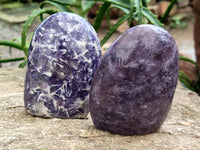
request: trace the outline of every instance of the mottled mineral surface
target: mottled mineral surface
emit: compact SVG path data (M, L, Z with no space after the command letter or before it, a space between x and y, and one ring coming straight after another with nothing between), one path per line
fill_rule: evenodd
M34 116L68 118L85 118L89 111L89 91L94 71L97 67L101 54L101 50L99 40L95 31L87 21L74 13L57 13L47 18L37 29L34 34L30 45L28 57L28 69L26 75L24 96L25 106L26 110Z
M92 83L90 99L90 110L91 116L96 127L102 130L105 130L114 133L126 135L145 134L156 132L160 127L164 121L167 115L171 105L178 79L178 60L179 60L177 47L175 41L167 31L159 27L151 25L141 25L130 29L121 35L111 46L103 57L96 72Z

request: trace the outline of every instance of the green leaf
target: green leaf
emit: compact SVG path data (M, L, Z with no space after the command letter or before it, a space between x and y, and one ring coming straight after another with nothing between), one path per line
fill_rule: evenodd
M110 3L106 2L100 7L100 8L95 19L95 21L93 25L94 28L96 32L97 32L100 27L104 17L107 10L110 6Z
M57 8L62 12L75 12L70 8L71 7L63 4L61 4L54 2L46 0L47 1L45 1L40 4L40 8L43 9L46 4L52 5L53 6ZM42 22L44 19L43 18L43 14L40 14L40 18Z
M20 65L19 63L19 68L24 68L26 66L27 62L28 61L26 61L22 62Z
M157 16L152 13L148 8L144 7L143 6L142 11L143 15L153 24L157 26L161 26L162 28L163 24L157 19Z
M180 77L186 81L189 85L192 85L193 84L191 80L190 82L190 79L186 76L188 75L186 75L181 71L179 71L179 77Z
M142 1L140 0L134 0L134 5L136 9L136 13L138 18L137 22L138 20L138 24L142 24L143 22L142 7L143 9L142 5Z
M189 89L190 90L195 92L195 90L194 89L189 86L191 85L189 85L181 78L179 78L179 80L184 87Z
M21 42L22 40L21 47L24 48L25 48L26 44L26 40L29 29L31 25L36 18L37 17L41 14L46 13L51 15L52 14L57 13L57 11L52 9L40 9L33 11L33 12L28 18L23 26L23 28L21 36ZM26 51L28 50L24 51L26 57L28 55L28 51Z
M21 38L19 37L17 38L12 39L13 42L18 41L16 42L21 43Z
M171 1L167 9L162 17L161 16L160 22L162 22L163 23L166 19L168 16L170 12L177 0L171 0Z
M193 84L185 74L181 71L179 71L179 79L182 84L189 89L193 91L195 91L194 87L193 89Z
M0 63L4 63L13 62L20 61L25 59L25 57L21 57L17 58L5 59L0 60Z
M130 14L130 9L122 7L123 6L113 5L112 6L112 7L117 8L123 11L124 13L129 14Z
M193 61L193 60L186 57L180 56L179 55L179 59L185 61L189 62L195 65L197 69L197 81L196 79L195 83L198 83L200 78L200 69L197 63Z
M69 8L71 7L68 7L65 5L50 1L46 1L48 0L45 1L40 4L40 8L43 9L43 7L47 4L54 6L60 10L60 11L65 12L75 12Z
M142 4L144 7L148 7L147 6L149 2L150 1L152 0L150 0L142 0Z
M119 19L117 23L109 30L101 41L101 46L103 46L106 42L116 30L120 25L130 18L130 14L127 14L125 15Z
M119 6L126 7L124 8L129 8L130 10L130 0L97 0L99 1L108 2L112 4L115 4Z
M117 8L123 11L125 14L132 14L130 13L130 9L125 8L117 5L112 5L112 7L109 7L109 8L106 13L107 13L107 19L109 27L110 29L111 27L110 23L110 19L109 15L112 8ZM130 15L130 19L129 17L130 20L131 18L134 19L137 17L133 11L132 16Z
M0 41L0 45L2 45L12 47L18 49L18 50L22 50L23 51L29 49L27 47L23 47L19 44L11 41Z
M81 7L81 5L80 0L79 1L75 0L49 0L51 1L59 4L71 6L76 7Z
M130 12L129 13L130 15L129 24L131 24L132 16L133 18L134 6L134 0L131 0L130 4L131 8L130 6Z
M185 61L189 62L195 65L197 69L197 78L195 82L191 82L187 76L181 71L179 71L179 79L184 86L193 91L199 94L200 96L200 86L199 84L200 80L199 82L200 78L200 70L198 64L191 59L187 58L188 57L179 56L179 59Z
M187 58L188 57L179 56L179 59L182 60L189 62L195 65L198 71L199 71L199 67L198 64L191 59Z
M106 12L106 16L109 28L111 28L110 19L110 12L112 9L113 8L117 8L114 6L110 7L109 7Z
M82 0L82 9L84 12L88 12L89 9L94 5L96 1L94 0L89 0L91 1L86 0Z
M131 18L136 20L139 24L141 21L141 23L145 23L144 21L146 20L142 18L144 17L143 16L147 18L151 23L158 26L162 26L162 25L158 19L157 20L157 16L152 13L149 9L145 7L141 7L141 2L140 4L140 8L139 5L137 6L139 10L135 11L137 10L133 11L132 16ZM121 9L124 13L128 14L132 13L130 11L130 9L122 7L123 6L113 5L112 4L112 8L111 6L107 11L107 20L109 23L109 18L108 14L110 11L110 9L115 8ZM138 17L141 15L142 15L142 17ZM140 12L141 11L143 12Z

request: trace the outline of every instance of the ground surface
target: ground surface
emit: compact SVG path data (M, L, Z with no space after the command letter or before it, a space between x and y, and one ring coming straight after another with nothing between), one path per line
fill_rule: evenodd
M31 116L25 112L23 101L24 80L25 70L19 69L1 69L0 70L0 130L0 150L10 149L13 150L17 149L24 150L22 149L31 150L50 150L54 149L63 150L118 150L200 150L200 99L196 94L185 89L178 84L171 109L166 120L159 131L160 132L142 136L122 136L113 134L95 129L95 128L89 115L87 119L67 119L69 120L61 119L45 119Z

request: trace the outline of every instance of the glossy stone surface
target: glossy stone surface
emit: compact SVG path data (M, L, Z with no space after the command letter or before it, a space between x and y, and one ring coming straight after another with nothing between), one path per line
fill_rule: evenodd
M24 97L25 107L28 112L35 116L48 117L71 118L85 118L89 111L89 94L90 86L95 69L96 69L101 56L100 42L95 31L87 21L81 17L75 14L63 12L55 14L45 19L35 32L30 45L28 57L28 67L26 75Z
M171 105L178 79L178 62L179 60L177 47L175 42L169 33L163 29L159 27L151 25L140 25L130 29L124 33L111 45L106 53L103 57L95 73L92 84L89 103L91 116L95 126L99 129L122 135L138 135L151 133L157 131L165 120Z

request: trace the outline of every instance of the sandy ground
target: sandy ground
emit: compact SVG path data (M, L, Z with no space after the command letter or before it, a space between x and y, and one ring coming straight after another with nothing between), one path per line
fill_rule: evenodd
M27 113L24 108L23 96L24 90L24 78L25 74L23 69L9 69L1 68L0 71L0 144L0 150L200 150L200 97L196 94L182 87L179 81L178 84L170 111L164 123L159 131L155 133L141 136L121 136L102 131L95 128L90 115L88 115L88 119L58 119L54 118L50 119L45 119L37 117L33 117Z
M195 60L194 42L193 39L193 22L189 22L187 27L180 29L167 29L172 35L174 38L178 46L180 54L181 53L183 53ZM22 26L21 24L10 24L0 20L0 40L12 40L15 38L20 38L21 34ZM9 50L9 48L8 47L0 46L0 58L2 59L16 57L20 57L24 56L23 52L22 52L18 50L12 49L12 53L10 55ZM102 49L108 48L113 41L123 32L127 30L127 25L125 24L121 26L120 27L113 35L109 40L103 47ZM2 64L2 67L9 68L16 68L21 63L19 62L14 62L10 63L6 63ZM100 39L102 39L108 29L107 27L103 26L103 28L99 30L98 35ZM36 26L32 28L33 32L34 30L37 26L38 25L34 25Z

